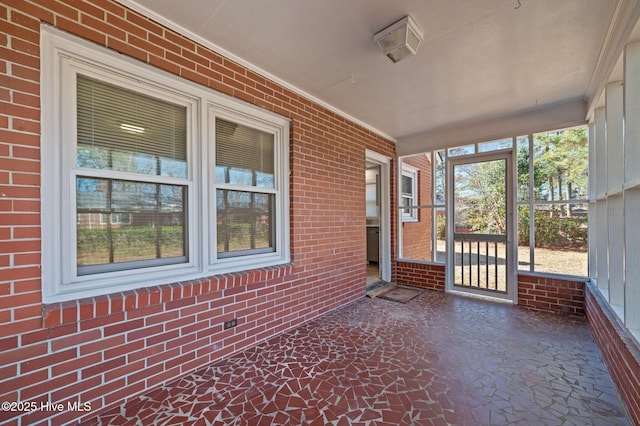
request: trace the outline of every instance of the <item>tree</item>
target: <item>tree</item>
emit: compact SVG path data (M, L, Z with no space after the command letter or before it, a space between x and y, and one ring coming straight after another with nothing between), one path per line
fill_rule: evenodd
M465 221L471 232L502 234L506 234L506 193L505 160L495 160L458 166L456 170L456 213L461 212L465 218L456 218L456 222Z
M575 214L575 201L587 198L588 180L588 141L586 127L536 135L533 144L533 194L535 202L548 201L552 203L537 206L533 213L536 246L573 247L584 247L587 233L587 216ZM521 195L518 201L526 201L528 197L522 197L522 191L528 189L529 172L529 147L520 147L518 151L518 181ZM529 244L530 207L522 206L519 210L519 244ZM557 201L567 201L567 204L558 204Z
M537 200L557 201L586 198L588 174L588 141L585 127L558 132L553 132L536 135L534 142L534 169L537 173L534 177L534 190Z

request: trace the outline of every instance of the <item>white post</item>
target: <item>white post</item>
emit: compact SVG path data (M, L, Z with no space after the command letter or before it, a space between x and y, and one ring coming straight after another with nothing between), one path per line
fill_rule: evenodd
M596 237L595 241L597 253L597 285L599 289L608 300L609 293L608 268L608 217L606 195L607 174L606 149L607 144L606 137L606 116L604 108L599 108L594 111L595 119L596 160L595 175L596 216L597 220Z
M588 168L589 172L588 195L588 221L589 225L588 230L588 276L597 280L597 243L596 230L598 226L598 221L596 203L596 146L597 142L596 137L596 127L595 120L591 120L588 127L589 149L589 163Z

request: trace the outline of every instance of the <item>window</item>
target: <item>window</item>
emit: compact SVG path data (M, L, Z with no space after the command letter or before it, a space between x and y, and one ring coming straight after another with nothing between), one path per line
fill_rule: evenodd
M42 156L55 160L43 162L43 296L45 303L86 297L258 267L289 262L288 221L288 119L162 73L50 28L43 26L43 139Z
M418 198L418 169L405 164L403 166L401 178L400 192L402 211L402 217L403 221L418 221L418 211L415 207L419 205Z
M477 151L478 153L495 151L505 149L511 149L513 145L513 141L511 137L506 139L493 141L490 142L480 143L479 142Z
M400 202L399 208L401 220L399 246L401 258L420 261L436 261L439 243L436 239L437 223L444 219L444 210L435 208L438 203L433 201L443 195L444 186L439 173L441 163L439 155L444 153L424 153L402 157L400 161L401 179ZM438 177L434 181L434 172ZM435 158L435 162L431 160Z
M77 275L83 275L183 262L187 260L186 214L187 174L186 151L186 107L176 105L77 74L77 116L76 167L71 173L75 177L76 247ZM157 176L165 177L162 183L153 180ZM96 216L101 217L100 221L91 220Z
M587 197L588 141L585 127L541 133L517 138L518 198L518 265L520 270L582 276L588 275L587 265L588 233Z
M518 270L582 276L587 276L587 256L588 212L587 188L588 151L586 129L581 127L478 143L408 156L401 158L401 185L399 207L403 221L400 228L399 243L400 256L405 259L420 261L444 261L446 228L444 207L445 203L445 164L447 159L487 152L505 150L517 150L518 258ZM405 172L411 167L419 172L419 201L410 201L410 173ZM418 218L420 225L430 220L431 226L413 226L405 221L406 216ZM492 176L488 173L478 175L478 182L491 182ZM622 207L617 205L618 213ZM599 265L602 259L598 257Z
M209 271L234 271L287 261L289 249L288 234L288 121L283 119L275 120L271 114L260 115L255 110L250 117L245 112L231 109L219 104L211 104L208 110L209 136L209 158L206 168L212 172L209 178L209 244L208 249Z
M216 161L215 165L217 252L219 258L242 256L258 253L267 253L276 251L275 230L275 207L278 194L275 188L274 135L229 121L217 117L216 122Z

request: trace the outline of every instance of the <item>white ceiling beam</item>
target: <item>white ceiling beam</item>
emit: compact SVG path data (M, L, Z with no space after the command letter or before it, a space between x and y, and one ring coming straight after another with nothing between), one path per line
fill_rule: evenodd
M570 102L543 107L519 113L473 123L420 133L398 139L397 152L398 156L415 154L435 149L446 148L496 140L510 137L530 134L587 124L585 119L587 108L585 100L579 99Z

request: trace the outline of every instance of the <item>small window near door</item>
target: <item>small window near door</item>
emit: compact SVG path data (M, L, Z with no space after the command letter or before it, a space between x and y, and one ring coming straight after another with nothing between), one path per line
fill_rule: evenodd
M403 221L418 221L418 210L414 207L418 205L418 170L407 165L403 165L401 180L401 194L402 216Z

